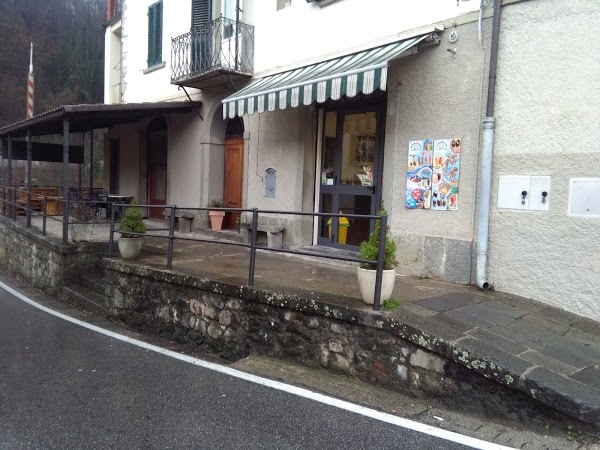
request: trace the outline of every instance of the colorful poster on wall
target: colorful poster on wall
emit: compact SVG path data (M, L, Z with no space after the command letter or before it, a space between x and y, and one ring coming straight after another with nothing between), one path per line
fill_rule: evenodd
M461 138L452 138L454 139L434 140L433 163L432 189L431 208L435 210L458 210L458 204L459 185L460 171L460 162L461 142Z
M409 209L431 209L431 186L433 154L433 140L427 139L428 140L413 141L409 141L407 176L406 207Z

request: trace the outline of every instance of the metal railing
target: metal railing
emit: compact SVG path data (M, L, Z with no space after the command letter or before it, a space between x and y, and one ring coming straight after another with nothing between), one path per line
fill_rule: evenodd
M248 285L253 287L255 279L256 255L257 250L306 256L365 264L376 265L376 278L374 290L374 310L380 310L382 279L385 255L385 241L388 215L341 214L276 210L267 210L235 208L217 208L211 207L193 208L148 204L134 206L142 209L161 208L169 213L169 228L151 228L144 234L128 232L129 235L144 235L168 240L166 268L172 271L175 240L214 243L249 248L249 262ZM320 254L299 250L273 248L258 244L259 214L312 217L317 218L332 218L333 224L341 218L380 221L377 258L376 262L355 257L339 255ZM125 209L131 205L106 201L87 201L42 195L16 187L0 185L1 213L15 221L19 211L26 216L26 227L32 227L31 219L33 215L42 217L41 235L47 235L47 221L51 220L62 223L62 242L68 245L68 224L75 222L70 220L70 213L73 209L73 205L86 204L95 210L106 207L108 216L103 221L109 220L110 227L109 231L108 254L112 258L114 234L120 232L116 227L118 217L122 217ZM177 211L193 212L216 211L214 210L236 213L246 213L252 217L248 224L250 233L250 243L228 242L199 237L175 236L175 230ZM92 221L78 220L75 223L97 223L101 221L97 219ZM56 215L48 214L49 205L53 205ZM153 231L168 231L168 235L152 234ZM24 193L26 197L25 205L22 198ZM34 208L33 202L41 202Z
M248 75L252 75L254 58L254 26L223 17L221 17L213 21L197 27L186 33L172 39L171 56L171 83L178 83L214 70L221 70Z
M186 241L214 243L249 248L249 261L248 286L254 286L256 255L256 250L262 250L272 252L300 255L367 264L376 266L376 278L374 292L374 301L373 310L380 310L382 278L384 266L385 250L385 241L388 215L333 214L329 213L305 212L278 210L260 210L256 208L249 209L237 208L216 208L212 207L194 208L185 208L172 205L163 208L169 211L169 228L154 228L147 231L168 231L168 236L145 233L135 233L127 232L128 235L149 236L168 239L166 269L172 271L174 242L177 240ZM356 218L366 220L380 220L378 254L377 261L367 260L356 257L320 254L299 250L273 248L258 244L257 237L259 222L259 214L305 216L329 218L339 218L344 217L348 219ZM238 213L250 213L252 218L249 224L250 230L250 243L216 241L208 238L175 236L175 228L177 211L193 212L198 211L220 211ZM112 252L114 241L114 233L119 231L115 227L115 213L130 205L110 204L110 218L109 257L112 257ZM156 208L158 205L134 205L140 208Z
M72 198L64 199L64 197L44 195L19 187L0 185L0 199L1 205L0 210L3 215L8 217L14 221L20 215L24 215L27 229L32 227L32 217L42 217L42 224L41 229L42 235L47 236L47 226L48 220L58 222L63 224L62 231L62 240L64 244L68 244L68 223L78 223L82 224L99 222L97 216L91 220L71 220L70 213L73 209L72 205L83 204L88 205L92 211L97 212L99 209L106 208L108 212L110 202L106 201L87 200L83 200ZM74 188L69 188L69 196L76 189ZM58 187L56 186L44 186L47 188ZM65 217L68 219L65 223Z

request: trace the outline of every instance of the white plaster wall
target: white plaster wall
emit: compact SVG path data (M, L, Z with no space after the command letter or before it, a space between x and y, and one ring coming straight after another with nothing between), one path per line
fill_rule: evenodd
M123 24L123 53L126 60L126 69L124 73L125 88L124 99L126 103L143 102L172 99L183 95L175 86L170 84L171 68L171 38L189 32L191 24L191 0L163 0L163 21L162 58L165 63L165 67L143 74L147 68L148 22L147 15L148 7L157 0L125 0L123 8L122 18Z
M263 209L275 209L298 210L302 209L304 175L304 163L307 139L310 143L313 124L312 111L304 106L285 110L245 116L246 129L249 133L247 153L248 186L247 201L247 207L257 207ZM277 177L276 198L266 198L264 181L266 168L275 168Z
M389 70L383 188L383 196L391 221L392 232L398 244L399 273L421 275L463 283L470 283L471 246L475 230L474 216L475 212L481 113L481 96L486 84L487 64L486 57L492 20L486 19L484 23L484 48L478 39L477 23L472 22L458 27L459 41L451 45L457 49L456 57L448 52L447 33L443 33L441 46L427 49L420 54L403 58L392 64ZM459 206L457 211L441 211L405 208L406 183L408 144L410 140L455 138L462 138L460 170Z
M598 69L599 42L578 31L593 29L600 19L600 10L596 0L535 0L503 7L499 59L496 107L497 127L495 139L489 261L489 281L499 290L540 300L595 319L600 321L600 299L597 282L600 271L600 220L567 216L568 184L571 177L600 176L600 127L600 92L595 87L600 86L600 73ZM501 210L496 208L498 176L503 174L546 175L552 176L548 213Z
M118 103L120 99L115 93L116 89L113 85L120 83L121 65L121 22L120 20L105 29L105 40L104 81L104 103Z
M245 0L244 5L244 22L255 26L255 73L261 72L315 58L322 58L327 55L346 51L355 47L369 48L367 44L381 40L391 41L402 32L429 25L470 11L477 10L479 6L479 1L460 2L458 7L456 0L411 0L407 1L389 0L341 0L322 7L304 0L293 0L291 6L276 12L276 0Z
M140 136L137 124L128 124L119 127L120 140L120 154L119 193L123 195L133 195L141 202L141 193L138 180L140 176Z
M203 206L200 202L200 182L202 166L202 129L200 117L196 113L171 115L168 121L169 125L168 146L168 194L169 204L193 207Z

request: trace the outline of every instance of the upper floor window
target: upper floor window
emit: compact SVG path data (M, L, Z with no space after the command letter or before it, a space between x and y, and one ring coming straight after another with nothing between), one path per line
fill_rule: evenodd
M148 11L148 58L147 62L149 67L162 63L162 11L163 13L162 4L162 0L161 0L149 6Z
M285 8L289 6L291 6L291 1L293 0L276 0L276 10L278 11Z
M192 0L192 28L199 28L203 26L212 21L212 0Z

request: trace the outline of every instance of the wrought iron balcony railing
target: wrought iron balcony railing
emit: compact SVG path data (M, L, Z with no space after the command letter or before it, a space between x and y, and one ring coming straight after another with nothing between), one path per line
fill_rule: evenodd
M235 73L243 75L253 75L254 43L254 27L244 23L222 17L194 29L189 32L172 39L171 62L171 83L176 84L181 84L187 80L198 77L207 72L216 71Z

